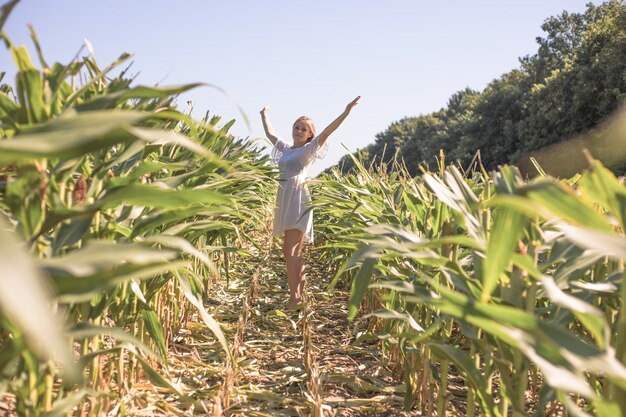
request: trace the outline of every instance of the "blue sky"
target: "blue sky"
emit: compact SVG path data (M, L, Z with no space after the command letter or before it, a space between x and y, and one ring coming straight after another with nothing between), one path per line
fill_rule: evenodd
M187 100L192 100L195 115L200 118L207 110L228 120L238 119L230 133L262 142L263 131L258 111L266 104L271 104L270 117L274 126L284 139L290 140L291 125L298 116L307 115L314 120L319 131L335 118L352 98L359 94L363 98L351 115L330 139L329 154L309 171L312 176L335 163L347 152L342 145L353 151L375 141L375 135L402 118L430 113L445 106L450 95L466 87L482 90L489 82L519 65L518 58L536 52L536 36L542 36L541 25L545 19L563 12L583 12L588 1L572 0L528 0L521 2L487 0L430 2L415 0L372 1L368 0L316 0L218 1L182 0L175 2L156 0L57 0L53 1L21 0L3 29L16 44L26 44L36 58L26 24L32 23L39 37L47 62L69 63L87 38L92 45L99 64L104 67L124 52L132 53L134 62L129 72L137 75L135 85L167 85L200 82L216 85L228 92L229 97L210 87L200 87L177 100L182 111L187 109ZM0 52L0 71L12 72L11 56L3 48ZM237 106L243 109L251 122L247 127Z

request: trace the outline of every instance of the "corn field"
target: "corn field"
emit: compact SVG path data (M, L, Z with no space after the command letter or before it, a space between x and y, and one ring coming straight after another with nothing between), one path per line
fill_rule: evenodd
M0 414L34 416L176 415L449 416L626 416L626 318L623 313L626 210L626 186L599 162L589 157L589 168L569 179L556 179L542 172L535 180L523 179L514 166L487 173L478 163L466 171L442 161L439 170L412 178L399 162L389 168L365 167L355 158L356 171L346 176L335 170L311 181L317 243L307 250L308 290L303 311L283 312L287 293L284 266L277 239L270 234L278 173L262 150L246 139L233 137L217 115L197 119L177 108L176 97L198 84L167 87L134 86L122 68L131 57L127 54L103 68L90 53L67 64L48 64L31 27L37 66L25 46L15 45L1 32L17 71L13 84L0 75ZM621 116L603 133L626 141L626 117ZM7 5L0 20L0 32L12 6Z
M589 170L566 181L544 176L525 183L516 168L506 166L491 174L479 169L464 173L453 165L412 179L397 165L391 172L367 170L356 161L361 171L351 176L321 178L316 201L326 239L321 255L336 274L330 288L342 285L350 288L349 319L361 314L370 319L370 332L362 339L381 338L383 354L402 375L406 386L405 409L417 408L425 415L445 415L452 388L462 392L467 401L461 415L517 416L532 415L622 415L625 370L624 317L621 310L626 187L597 161L590 160ZM609 134L624 133L622 117Z

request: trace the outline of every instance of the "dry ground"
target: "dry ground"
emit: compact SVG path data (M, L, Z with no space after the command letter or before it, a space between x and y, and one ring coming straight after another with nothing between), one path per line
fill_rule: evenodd
M227 360L212 335L201 322L192 322L181 333L171 348L169 365L172 380L187 394L187 401L182 401L147 386L134 387L128 398L133 415L212 415L245 416L408 416L403 410L403 385L394 380L392 373L381 359L380 344L375 341L355 343L358 334L364 330L364 323L348 323L347 318L347 293L341 289L328 293L326 288L332 277L318 261L314 250L308 250L306 256L308 280L307 287L308 300L303 310L288 313L284 308L288 296L284 264L278 242L270 240L264 249L253 251L251 257L240 263L231 274L228 288L216 289L212 299L206 301L207 308L221 323L233 352L235 365Z

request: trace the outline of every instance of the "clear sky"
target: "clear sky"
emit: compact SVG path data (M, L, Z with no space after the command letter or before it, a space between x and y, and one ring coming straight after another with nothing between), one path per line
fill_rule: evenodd
M134 54L130 74L138 74L134 85L171 85L196 82L213 84L227 91L230 98L210 87L199 88L178 99L180 109L185 111L187 99L192 101L196 118L208 111L227 120L238 119L230 133L253 140L264 135L258 111L266 104L271 105L270 116L274 127L284 139L291 140L291 125L300 114L312 117L319 132L338 115L352 98L361 94L362 99L349 117L330 139L329 154L309 171L311 176L336 163L346 152L342 144L352 152L375 141L375 135L402 118L430 113L444 107L452 94L466 87L481 90L492 80L520 65L517 58L537 52L536 36L543 36L540 26L546 18L564 12L584 12L587 0L537 0L515 1L489 0L463 1L377 0L269 0L261 2L253 0L181 0L177 1L149 0L21 0L3 29L15 44L27 44L34 61L36 57L26 24L32 23L39 37L47 62L69 63L87 38L92 45L98 62L103 68L125 51ZM0 71L11 72L14 67L6 48L0 49ZM251 122L247 127L237 107L242 108Z

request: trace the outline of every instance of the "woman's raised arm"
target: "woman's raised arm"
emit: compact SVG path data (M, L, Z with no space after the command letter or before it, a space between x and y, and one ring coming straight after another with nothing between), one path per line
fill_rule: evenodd
M273 145L275 145L278 139L278 137L271 124L268 117L269 105L265 105L260 112L263 125L265 133L268 138Z
M357 96L355 99L348 103L343 113L339 116L324 129L319 135L319 146L323 145L330 135L338 128L348 115L352 109L358 102L361 97Z

